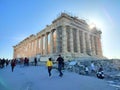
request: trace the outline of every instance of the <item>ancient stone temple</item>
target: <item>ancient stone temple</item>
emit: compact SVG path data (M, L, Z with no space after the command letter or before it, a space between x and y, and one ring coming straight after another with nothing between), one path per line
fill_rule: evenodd
M90 29L89 26L86 21L82 19L78 19L78 17L71 16L65 13L61 13L61 14L58 18L53 21L51 25L48 25L42 30L35 35L31 35L19 43L17 45L13 46L14 50L14 58L21 58L28 57L30 58L38 56L43 57L54 57L60 54L66 59L72 58L89 57L96 57L101 58L103 57L102 53L101 40L101 31L96 28Z

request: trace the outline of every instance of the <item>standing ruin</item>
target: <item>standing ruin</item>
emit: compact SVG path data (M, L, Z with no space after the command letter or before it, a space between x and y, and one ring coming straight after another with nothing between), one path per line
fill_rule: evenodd
M23 58L27 57L30 58L38 56L39 57L54 57L60 54L67 60L68 60L71 58L91 57L93 57L102 58L103 56L102 52L101 39L101 31L99 30L95 27L92 29L89 28L89 26L86 21L77 17L69 15L65 13L61 13L61 14L58 18L53 21L51 25L47 25L46 28L42 30L35 35L31 35L13 47L14 49L14 53L13 57L16 58Z

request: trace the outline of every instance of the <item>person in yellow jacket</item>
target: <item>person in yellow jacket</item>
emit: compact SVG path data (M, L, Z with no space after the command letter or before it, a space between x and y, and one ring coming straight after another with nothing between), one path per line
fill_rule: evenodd
M48 68L49 78L51 76L51 72L53 64L51 60L51 58L49 58L49 59L46 64L46 65Z

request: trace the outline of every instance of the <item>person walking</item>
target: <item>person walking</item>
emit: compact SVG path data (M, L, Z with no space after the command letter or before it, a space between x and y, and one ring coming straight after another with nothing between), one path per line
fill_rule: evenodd
M91 72L94 73L96 72L96 69L94 64L92 60L91 65Z
M15 61L16 60L12 60L11 63L11 65L12 73L16 64Z
M51 72L53 64L51 58L49 58L46 64L46 65L48 68L49 78L51 76Z
M37 58L35 56L34 61L36 67L37 64Z
M64 67L64 60L61 56L60 54L56 61L58 62L58 66L59 76L62 77L63 76L62 69L63 65Z

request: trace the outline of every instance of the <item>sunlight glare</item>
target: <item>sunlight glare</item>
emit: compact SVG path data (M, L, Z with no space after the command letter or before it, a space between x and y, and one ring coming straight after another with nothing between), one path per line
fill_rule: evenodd
M92 23L89 25L90 30L91 29L92 29L96 27L96 24Z
M95 28L95 27L99 29L103 29L104 28L103 23L101 20L97 19L91 19L90 21L89 28L91 29Z

